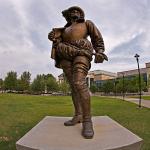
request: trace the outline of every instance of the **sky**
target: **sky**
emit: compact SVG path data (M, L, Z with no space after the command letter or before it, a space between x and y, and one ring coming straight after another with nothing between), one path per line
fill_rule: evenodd
M4 78L9 71L16 71L19 77L23 71L29 71L32 75L32 79L38 74L46 74L51 73L56 77L63 72L61 69L55 68L54 64L54 60L50 58L51 48L52 43L48 39L48 33L55 27L63 27L66 22L61 13L64 10L72 6L79 6L85 11L85 19L90 20L95 23L95 24L100 31L104 39L105 47L105 53L110 60L101 64L95 64L92 60L92 65L91 70L103 70L113 72L118 72L137 68L137 64L134 56L137 52L140 56L140 66L141 68L145 67L145 63L150 62L150 0L0 0L0 78Z

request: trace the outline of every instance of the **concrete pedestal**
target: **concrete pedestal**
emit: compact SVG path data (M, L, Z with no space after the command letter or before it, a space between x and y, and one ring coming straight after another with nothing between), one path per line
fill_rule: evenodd
M79 124L75 126L71 126L67 127L63 125L64 121L65 121L71 118L67 117L55 117L47 116L32 129L16 143L16 146L17 150L140 150L141 145L142 143L142 139L137 136L107 116L103 116L95 117L92 118L93 121L95 134L93 139L84 139L81 135L82 126Z

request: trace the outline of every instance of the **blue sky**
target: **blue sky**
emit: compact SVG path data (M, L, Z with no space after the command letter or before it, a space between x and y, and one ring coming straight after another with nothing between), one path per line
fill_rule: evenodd
M64 18L62 16L61 11L71 6L77 5L81 7L85 12L85 19L92 20L100 30L104 39L106 49L105 53L109 56L109 61L102 64L95 64L92 62L91 70L97 69L115 72L133 69L137 68L137 65L134 56L137 52L140 56L140 67L145 67L145 63L150 61L150 0L72 0L74 1L68 0L0 0L0 78L4 78L9 70L13 70L18 72L18 76L24 71L31 71L33 79L37 74L50 73L57 77L63 71L54 67L54 61L50 57L51 46L51 42L47 38L49 31L54 27L63 27L66 23Z

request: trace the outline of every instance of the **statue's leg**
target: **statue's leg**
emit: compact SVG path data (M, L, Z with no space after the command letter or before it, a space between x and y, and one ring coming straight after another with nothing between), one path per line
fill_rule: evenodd
M82 56L77 56L74 61L73 64L73 79L74 87L78 92L80 95L80 99L82 107L83 113L83 124L82 135L86 138L92 138L94 135L93 127L91 117L91 111L90 96L88 87L86 83L86 77L88 73L88 71L90 67L90 62L86 57Z
M71 88L72 99L74 107L74 111L75 110L73 118L70 120L65 122L64 125L67 126L72 126L78 123L81 123L82 121L82 108L80 102L80 96L77 90L74 88L73 83L73 73L72 75L73 71L72 62L67 60L62 60L61 62L61 66L63 70Z

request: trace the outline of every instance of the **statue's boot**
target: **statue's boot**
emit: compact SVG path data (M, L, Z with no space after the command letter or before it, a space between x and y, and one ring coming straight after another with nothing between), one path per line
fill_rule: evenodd
M82 124L82 136L87 139L89 139L93 138L94 134L93 126L91 118L87 119L84 119L83 123Z
M81 93L85 93L83 94L87 96L83 97L82 98L82 104L83 116L82 131L82 136L87 139L89 139L93 138L94 134L93 126L91 118L90 109L90 96L87 95L89 94L87 94L85 89L84 88L84 92Z
M65 126L73 126L77 124L82 122L82 115L74 115L72 119L65 122L64 123Z
M79 96L76 92L76 95L73 90L72 94L72 98L75 110L75 114L72 119L65 122L64 123L65 126L73 126L79 123L82 123L83 120L82 115L82 111L81 106L79 100Z

